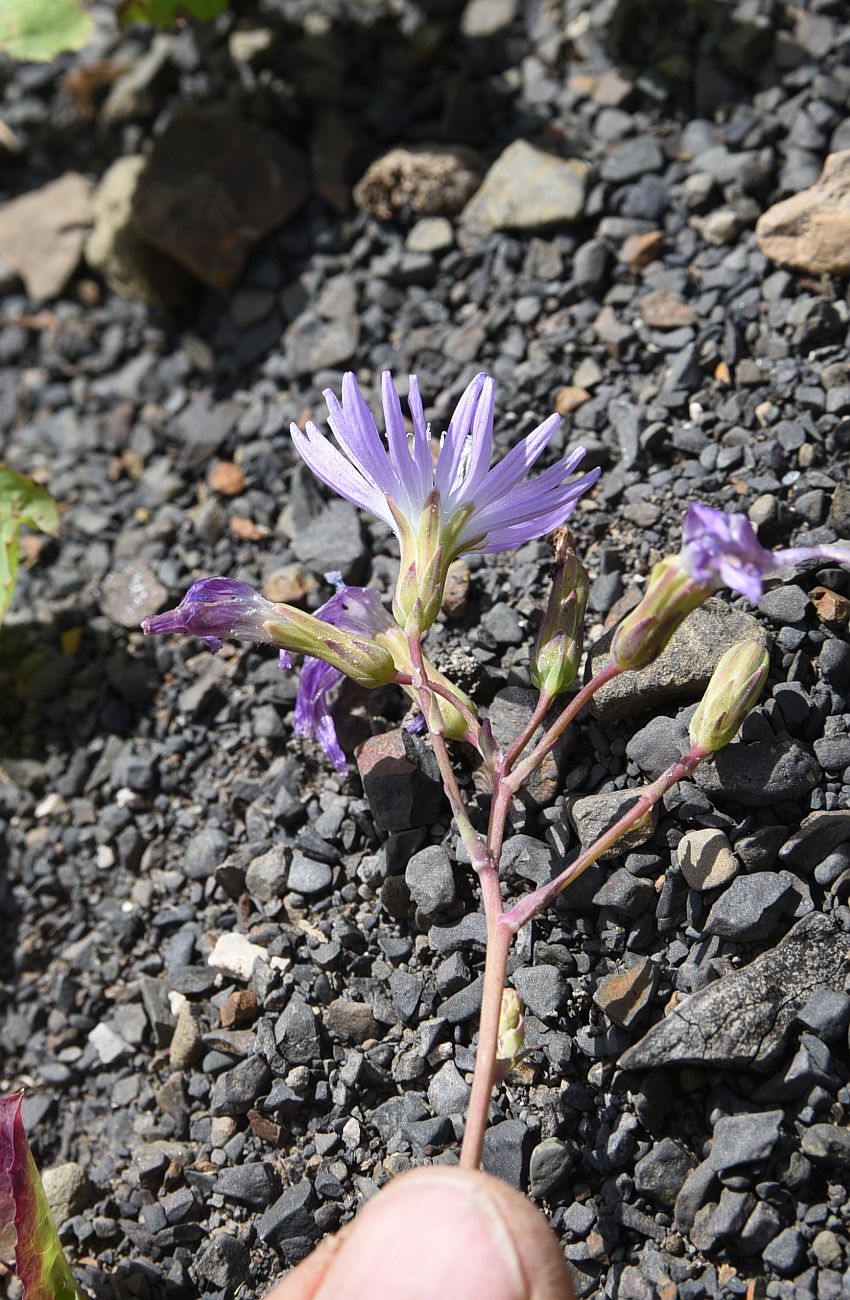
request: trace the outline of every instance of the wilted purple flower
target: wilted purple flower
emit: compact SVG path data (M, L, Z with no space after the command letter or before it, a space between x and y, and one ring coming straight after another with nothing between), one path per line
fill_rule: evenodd
M281 647L281 666L289 667L291 652L321 658L343 675L347 675L367 686L381 685L393 679L396 671L390 651L375 641L374 632L396 627L385 610L378 628L375 616L369 617L372 595L380 607L376 593L365 592L362 600L349 602L356 607L344 623L312 615L289 605L271 603L248 584L224 578L210 578L195 582L176 608L144 620L141 628L146 634L179 633L201 636L214 653L220 648L223 638L227 636L275 644Z
M683 567L698 584L716 589L728 587L746 596L752 603L757 604L762 595L762 580L765 575L803 560L816 558L850 565L850 547L839 545L788 548L771 551L761 545L748 518L742 513L726 513L695 502L688 507L683 526L683 540L680 558Z
M457 405L434 461L417 380L411 375L408 402L413 425L412 438L407 436L398 393L387 371L382 378L382 402L386 434L386 445L352 373L344 375L341 403L330 389L325 391L330 427L339 449L310 421L303 432L294 423L290 428L296 448L314 473L336 492L386 522L398 536L401 548L401 569L395 603L396 616L403 625L409 620L421 629L428 627L439 613L448 564L464 551L492 553L511 549L551 531L565 522L580 497L599 478L598 468L578 478L572 477L585 453L580 447L528 482L523 481L548 444L560 420L556 414L549 417L491 469L493 449L494 380L481 372L469 383Z
M336 729L330 710L331 698L344 675L339 669L318 658L310 656L304 659L295 706L295 730L298 735L317 740L338 771L346 772L348 764L338 741ZM342 630L372 636L398 629L381 602L378 593L372 589L344 585L339 574L330 573L325 576L337 586L336 592L317 612L317 618Z
M202 637L214 654L220 649L224 638L229 637L259 641L272 641L265 624L276 616L276 607L247 583L220 577L201 579L192 585L176 608L145 619L141 624L144 634L180 633Z
M679 555L666 557L653 568L642 600L620 623L611 642L612 657L621 668L640 669L653 662L664 649L686 616L724 585L746 596L755 605L762 597L762 579L766 574L803 560L821 559L850 565L850 546L839 545L789 548L771 551L761 545L749 520L741 513L726 513L694 502L688 507L683 526L683 542Z

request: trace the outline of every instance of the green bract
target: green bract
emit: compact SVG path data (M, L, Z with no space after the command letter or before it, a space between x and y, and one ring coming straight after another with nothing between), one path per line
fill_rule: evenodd
M58 513L56 504L46 490L32 480L0 464L0 623L8 610L14 590L19 560L19 534L21 526L25 524L54 535L58 529Z

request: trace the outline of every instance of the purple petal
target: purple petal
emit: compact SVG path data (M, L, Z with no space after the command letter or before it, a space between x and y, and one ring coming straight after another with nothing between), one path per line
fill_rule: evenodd
M411 375L409 379L408 405L414 425L412 453L419 470L420 482L424 487L424 497L433 485L434 475L434 464L429 445L429 434L420 393L417 376Z
M465 475L452 491L452 502L448 509L456 508L470 501L475 501L476 492L485 479L488 472L493 450L493 432L495 397L495 385L493 379L487 376L478 399L473 422L470 442L469 459Z
M411 454L402 412L400 399L389 372L384 371L382 377L382 403L390 457L394 467L399 487L396 503L408 519L417 507L421 509L430 484L423 482L420 467Z
M476 506L484 508L525 477L545 449L560 421L560 416L553 414L511 450L503 460L489 472L481 487L476 493ZM576 465L585 453L583 448L579 448L566 460L566 464L574 457Z
M394 521L387 505L385 495L367 481L363 474L324 437L313 423L309 422L304 433L293 423L290 430L293 441L301 457L317 477L341 496L394 526Z
M458 402L444 437L438 457L435 475L435 484L441 496L445 499L454 487L472 424L478 400L487 377L482 371L471 380Z
M141 626L144 634L180 633L202 637L214 652L220 649L223 637L231 637L262 641L270 639L263 624L274 615L275 607L249 584L219 577L200 580L192 585L176 608L144 620Z
M597 480L601 471L596 469L579 478L562 483L560 467L556 466L544 474L515 488L499 503L495 503L486 509L476 513L466 527L489 533L505 528L564 510L564 520L571 511L577 501ZM537 535L541 536L547 529L541 528Z
M294 722L296 734L305 738L318 740L325 752L339 771L347 771L347 762L338 742L336 731L330 712L330 697L345 675L339 670L318 659L309 657L304 660L296 701Z
M341 406L331 389L326 389L323 393L329 412L328 422L337 440L351 461L363 474L365 478L386 493L395 490L397 481L371 412L357 385L353 373L347 372L343 379L343 400Z

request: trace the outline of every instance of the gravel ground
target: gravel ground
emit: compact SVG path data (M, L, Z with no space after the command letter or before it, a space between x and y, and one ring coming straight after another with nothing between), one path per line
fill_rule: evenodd
M296 462L287 433L351 367L372 394L381 368L417 373L436 428L477 368L497 376L497 441L504 450L556 406L565 417L552 454L580 440L605 473L572 520L590 572L593 639L634 599L633 577L674 546L688 500L747 512L769 546L850 538L848 308L845 280L780 268L760 251L753 225L769 205L815 182L826 154L849 146L850 27L839 1L670 4L470 0L467 6L266 1L243 17L163 39L103 30L88 50L44 66L0 66L4 198L12 199L72 171L97 184L115 159L149 152L182 101L233 114L202 127L239 184L256 150L257 194L239 195L260 239L228 265L215 202L163 223L155 200L145 212L161 253L78 256L44 288L19 278L0 231L0 438L7 463L44 480L63 508L59 539L27 542L19 590L0 640L0 1086L29 1088L24 1111L70 1257L93 1296L254 1297L397 1172L430 1160L455 1161L473 1058L484 927L425 743L400 730L406 703L393 692L342 691L339 736L360 767L344 778L291 730L295 683L268 652L234 644L213 659L189 641L145 642L136 625L204 574L229 574L313 609L328 596L327 569L390 590L397 560L389 530L328 496ZM593 870L520 937L510 969L528 1008L528 1058L495 1096L485 1166L529 1193L551 1217L584 1296L836 1298L850 1290L847 935L850 925L849 575L811 563L770 585L762 607L711 601L672 660L608 694L515 810L504 870L509 895L548 878L556 862L672 756L723 639L755 628L772 647L769 687L735 746L667 798L651 835ZM459 566L449 614L429 636L433 656L507 729L528 710L528 647L545 594L547 545ZM172 313L114 291L131 274ZM350 184L397 145L415 149L369 173L349 205ZM284 136L300 152L275 159L265 129Z

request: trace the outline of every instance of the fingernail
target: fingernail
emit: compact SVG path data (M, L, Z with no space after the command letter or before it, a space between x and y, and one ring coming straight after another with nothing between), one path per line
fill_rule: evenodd
M315 1300L364 1300L369 1296L386 1300L527 1300L529 1291L514 1240L500 1208L479 1179L465 1178L456 1170L431 1169L427 1176L393 1185L363 1211L344 1246L335 1257L316 1294Z

